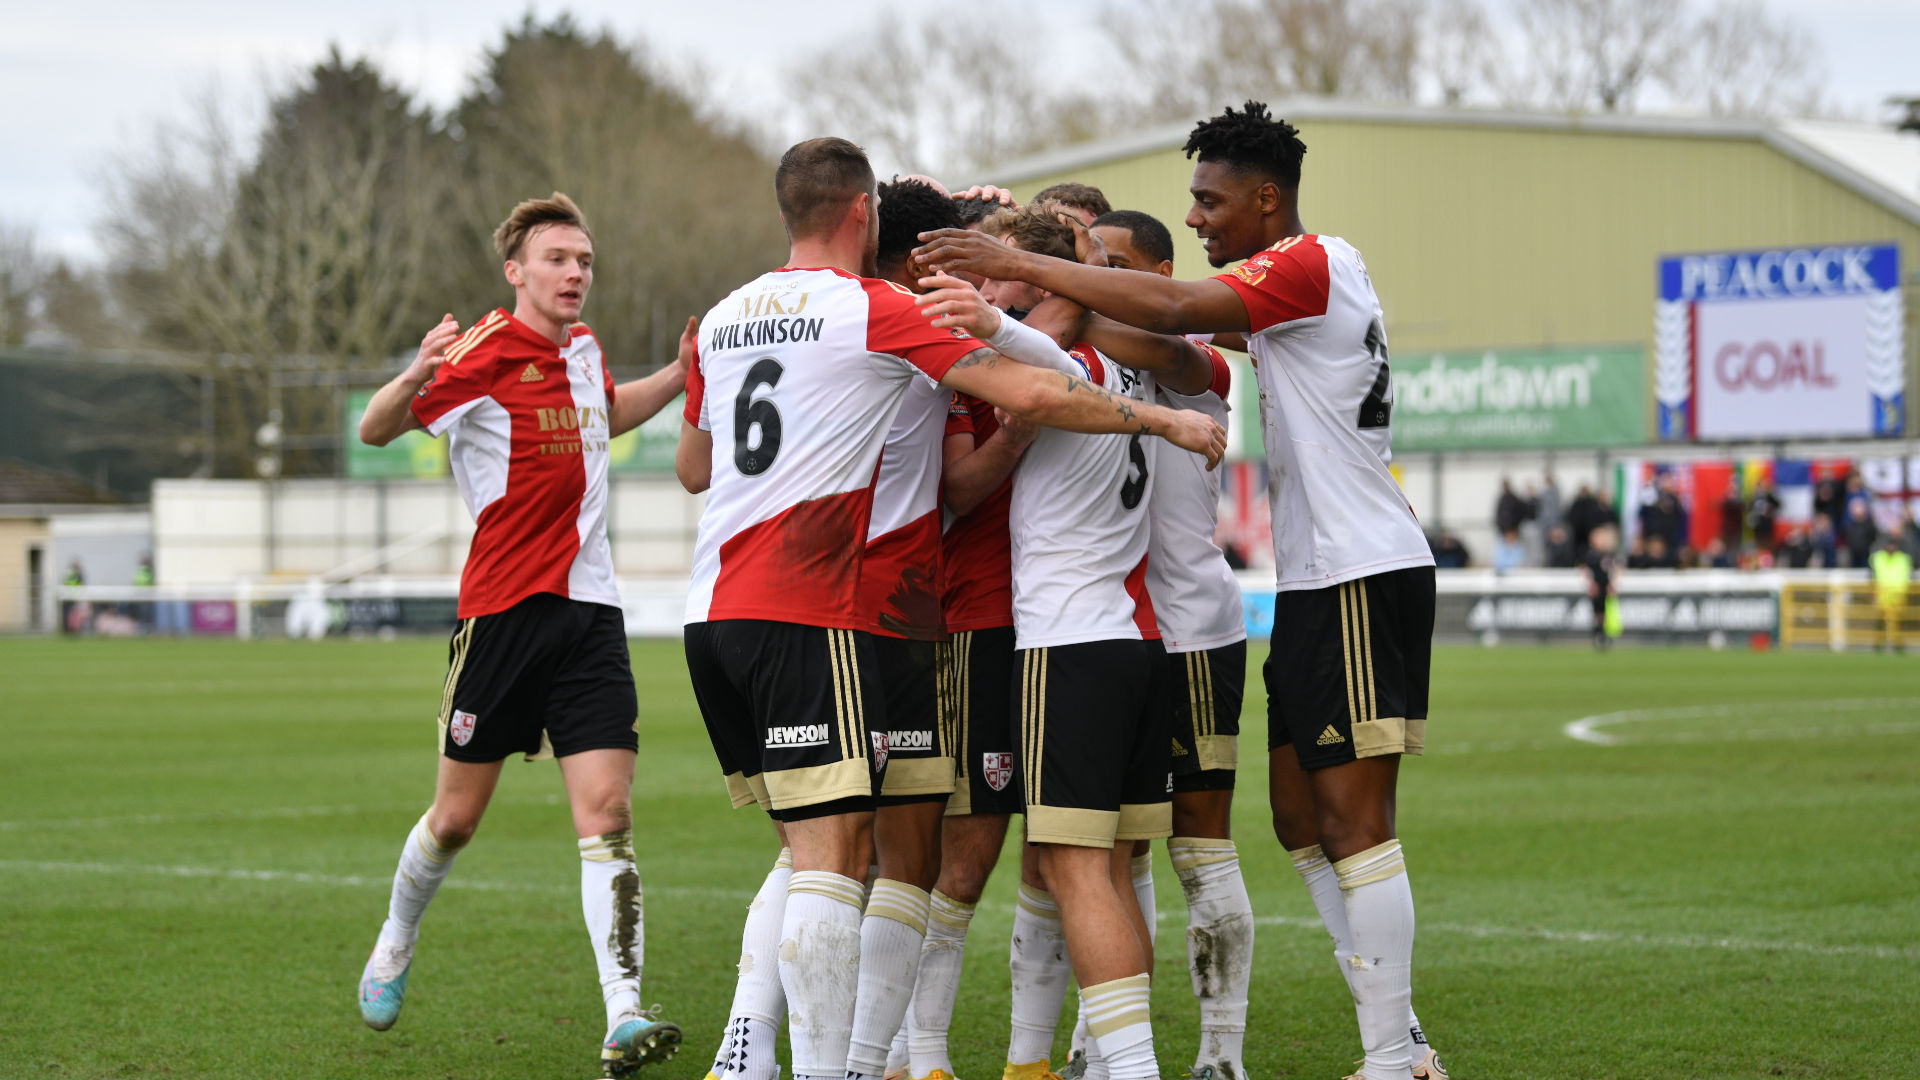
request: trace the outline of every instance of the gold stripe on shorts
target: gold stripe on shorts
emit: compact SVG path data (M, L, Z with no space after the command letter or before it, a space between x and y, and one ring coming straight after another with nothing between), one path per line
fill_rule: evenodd
M1349 605L1348 582L1336 586L1340 609L1344 683L1347 695L1350 723L1358 723L1361 718L1359 711L1356 692L1353 650L1353 620Z
M829 628L826 632L829 649L830 665L832 677L836 732L839 741L842 759L847 755L847 745L845 679L839 648L839 639L835 630Z
M1365 581L1360 579L1354 583L1360 614L1361 642L1362 657L1365 671L1367 718L1369 722L1378 720L1378 713L1372 657L1370 620L1370 608Z
M477 619L471 617L463 621L454 638L453 647L453 657L443 691L443 698L438 721L443 725L449 722L453 698L467 656Z

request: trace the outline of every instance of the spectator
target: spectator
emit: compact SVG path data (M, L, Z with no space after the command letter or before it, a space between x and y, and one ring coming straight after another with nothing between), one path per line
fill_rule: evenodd
M1656 536L1662 539L1668 550L1676 550L1685 543L1688 531L1686 514L1672 485L1670 478L1661 477L1653 501L1640 509L1639 521L1641 534L1650 538Z
M1649 568L1647 549L1647 538L1643 535L1634 538L1629 547L1625 562L1625 566L1630 569L1640 570Z
M1782 505L1770 481L1762 480L1757 484L1752 497L1747 504L1746 523L1753 535L1753 541L1759 549L1770 552L1774 549L1778 514Z
M70 564L69 569L62 583L68 586L80 586L84 584L84 574L81 562L76 558Z
M1504 574L1527 564L1526 550L1517 529L1507 529L1496 538L1493 551L1493 568L1497 574Z
M1549 529L1562 522L1563 507L1561 494L1553 474L1549 472L1544 475L1542 485L1534 495L1536 519Z
M1817 518L1824 518L1833 532L1837 533L1840 529L1844 516L1844 498L1843 489L1839 481L1830 477L1819 480L1815 488L1814 511Z
M1443 529L1436 538L1430 537L1430 547L1434 556L1437 568L1453 569L1466 567L1469 563L1469 552L1456 536Z
M1598 499L1590 486L1582 483L1567 509L1566 522L1573 545L1576 561L1582 558L1589 549L1592 530L1603 523L1604 515Z
M1871 569L1875 585L1876 602L1882 617L1886 645L1904 651L1901 624L1913 571L1913 560L1901 546L1898 537L1889 532L1879 551L1871 555Z
M1701 555L1700 564L1702 568L1719 569L1734 569L1736 565L1734 557L1722 538L1716 537L1710 540Z
M1815 549L1806 529L1794 525L1787 533L1784 541L1779 547L1777 553L1780 560L1786 567L1794 569L1804 569L1809 567L1816 554Z
M1844 497L1843 521L1852 522L1854 508L1858 506L1864 509L1871 517L1871 497L1865 488L1863 478L1857 472L1847 478Z
M1494 521L1496 533L1518 532L1522 524L1532 519L1534 515L1534 508L1514 491L1510 479L1502 478L1501 491L1496 502Z
M1719 509L1719 519L1720 523L1717 537L1722 543L1723 548L1737 548L1741 542L1744 534L1747 505L1736 490L1728 493L1721 501Z
M1822 568L1833 568L1839 565L1838 558L1837 531L1826 516L1816 516L1811 529L1810 538L1818 558L1818 566Z
M1645 567L1651 569L1676 569L1679 565L1675 551L1668 544L1664 537L1657 535L1645 537Z
M1920 559L1920 502L1915 502L1909 506L1902 532L1903 546L1909 556L1915 559Z
M1850 567L1865 568L1878 535L1878 530L1872 518L1867 500L1863 497L1855 499L1850 494L1847 504L1847 521L1842 535Z
M1577 564L1572 538L1565 524L1556 522L1551 525L1547 532L1545 545L1544 562L1547 566L1557 568L1571 568Z

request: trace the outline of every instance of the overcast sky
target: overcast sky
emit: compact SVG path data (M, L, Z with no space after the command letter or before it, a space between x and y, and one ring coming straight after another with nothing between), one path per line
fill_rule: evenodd
M569 10L587 27L609 26L625 40L643 39L669 60L695 60L714 76L709 85L742 112L778 107L778 71L812 50L859 30L888 6L885 0L835 0L825 5L797 5L788 0L704 0L698 3L617 0L329 0L295 5L274 0L57 0L43 4L7 3L0 19L0 175L0 223L32 226L44 251L87 259L96 253L91 230L101 204L99 174L116 153L149 144L154 125L187 120L194 102L213 90L243 120L257 116L263 86L283 82L338 43L348 55L371 55L388 75L438 107L456 100L502 28L530 10L543 18ZM1864 118L1883 116L1879 103L1892 92L1920 93L1920 3L1913 0L1825 0L1820 4L1767 0L1768 6L1809 24L1825 52L1829 100ZM998 11L1039 10L1064 31L1101 10L1100 0L1055 0L1017 7L1002 0ZM922 7L952 16L975 5L947 4ZM1069 44L1074 35L1064 32L1047 38Z

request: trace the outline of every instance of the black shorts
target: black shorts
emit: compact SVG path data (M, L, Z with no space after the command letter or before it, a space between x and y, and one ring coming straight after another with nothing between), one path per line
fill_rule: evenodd
M637 697L631 671L623 612L615 607L539 592L503 611L460 620L451 638L449 668L439 719L441 753L456 761L482 763L499 761L518 751L532 758L569 755L596 749L637 750Z
M948 815L1021 813L1024 809L1014 761L1015 734L1010 707L1014 693L1014 629L1010 626L956 632L940 645L939 688L954 733L955 787L947 808Z
M956 787L950 721L941 705L937 688L937 643L873 634L872 639L888 722L884 740L873 740L876 754L884 752L884 779L880 795L880 805L946 801Z
M1207 650L1167 654L1171 684L1173 789L1176 793L1233 789L1237 764L1237 750L1245 683L1247 643L1243 640Z
M1014 700L1019 712L1019 744L1015 754L1022 784L1029 842L1111 848L1115 842L1171 836L1170 690L1165 651L1159 641L1115 639L1018 651L1020 674Z
M685 626L685 649L693 690L736 809L756 802L778 820L796 820L872 809L883 778L870 732L886 732L885 696L877 672L872 638L866 632L759 620L721 620Z
M1279 592L1276 597L1272 646L1263 670L1268 697L1269 749L1291 743L1303 768L1319 768L1387 754L1421 754L1424 746L1435 607L1435 579L1432 567L1416 567L1384 573L1320 589Z

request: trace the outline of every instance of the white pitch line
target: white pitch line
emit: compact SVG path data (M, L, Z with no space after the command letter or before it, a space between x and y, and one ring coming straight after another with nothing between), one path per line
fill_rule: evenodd
M113 828L126 826L167 825L215 821L289 819L356 815L366 813L382 813L422 806L420 802L368 805L345 805L211 810L182 813L139 814L86 818L0 821L0 832L47 830ZM562 805L564 801L558 794L518 798L494 799L490 805Z
M1920 730L1920 720L1847 725L1730 728L1722 731L1624 735L1601 730L1619 725L1659 720L1772 717L1783 713L1876 711L1897 709L1920 710L1920 698L1885 698L1765 702L1643 708L1591 715L1568 722L1562 729L1565 736L1591 745L1617 746L1646 744L1817 738L1823 736L1863 736L1907 734Z
M389 888L393 879L293 871L176 865L178 866L27 860L0 860L0 870L118 875L128 874L253 882L275 882L356 888L370 887ZM519 892L560 895L577 895L577 887L479 880L450 875L441 887L496 892ZM755 893L749 890L648 886L643 885L643 895L687 897L749 901Z
M1610 931L1571 931L1537 927L1506 927L1419 921L1417 931L1485 938L1513 938L1577 944L1623 945L1641 948L1652 948L1795 953L1822 956L1857 956L1896 960L1920 960L1920 949L1865 945L1826 945L1804 942L1757 941L1741 939L1678 935L1651 935ZM1320 919L1283 916L1259 916L1254 919L1256 925L1284 926L1327 933ZM1184 923L1184 912L1163 910L1158 913L1158 922Z

